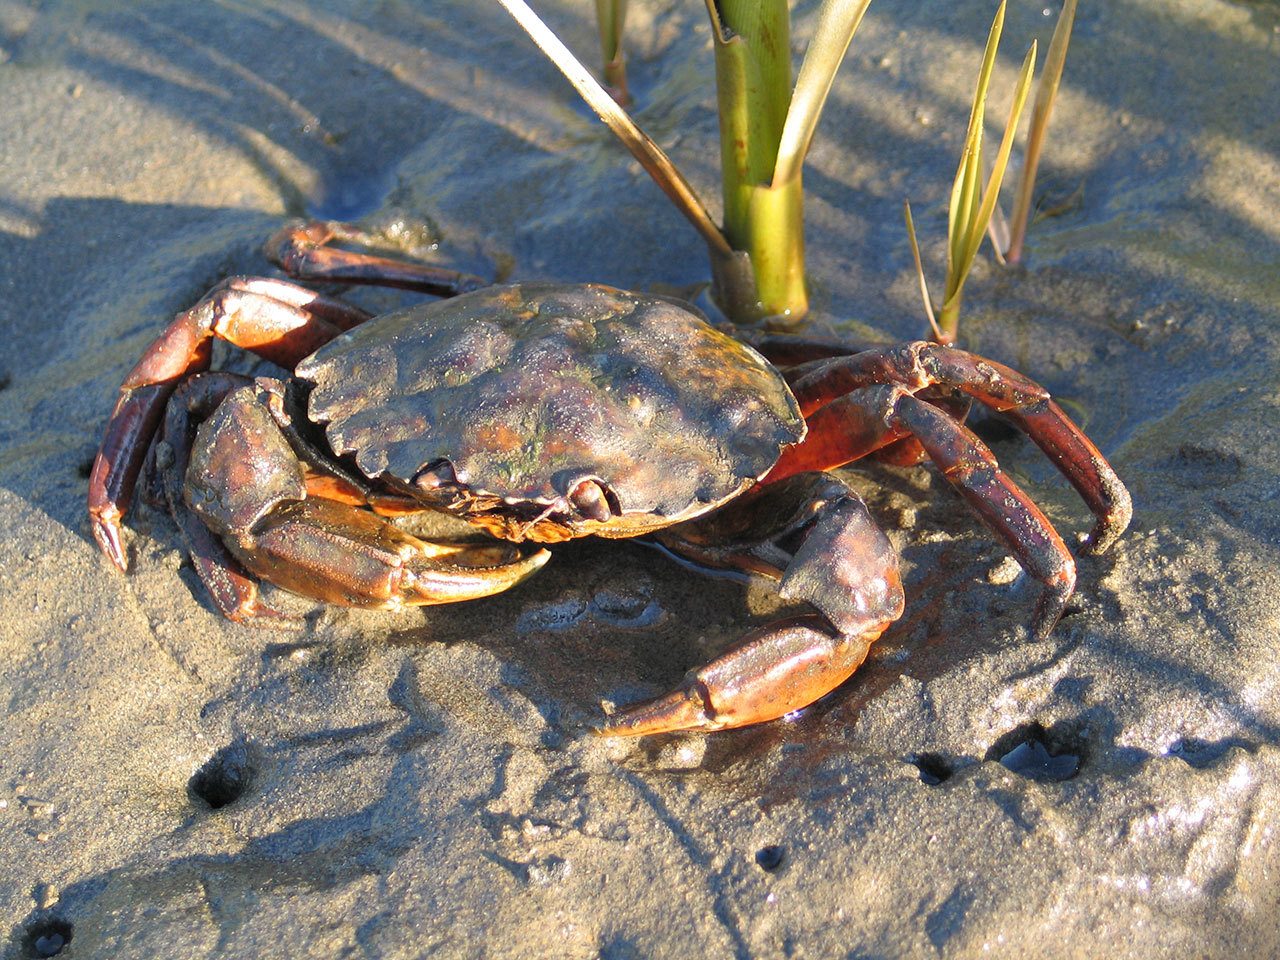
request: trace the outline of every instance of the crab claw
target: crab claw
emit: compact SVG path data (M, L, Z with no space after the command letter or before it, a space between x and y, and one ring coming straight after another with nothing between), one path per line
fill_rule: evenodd
M252 574L298 594L336 605L391 609L409 605L434 605L487 597L509 589L539 570L551 556L546 549L531 550L509 543L436 543L415 538L368 512L321 499L280 504L238 540L224 537L238 561Z
M550 551L540 548L529 552L511 544L452 544L424 543L418 554L404 565L399 587L404 603L426 605L461 601L490 596L507 590L534 574L550 559Z
M607 736L637 736L680 731L710 732L755 724L782 717L812 703L846 680L865 659L870 646L888 624L881 625L857 635L840 634L823 617L812 615L781 620L748 634L739 644L706 665L690 673L679 687L661 697L629 707L609 717L595 732Z

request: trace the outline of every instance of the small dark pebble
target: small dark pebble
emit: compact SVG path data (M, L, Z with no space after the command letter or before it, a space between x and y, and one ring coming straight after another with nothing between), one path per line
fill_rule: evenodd
M1013 772L1030 779L1042 781L1061 781L1069 779L1075 775L1079 768L1079 757L1069 753L1054 755L1050 754L1044 744L1036 740L1019 744L998 759L1000 763Z
M72 928L70 923L61 919L53 918L40 923L28 932L29 951L36 957L52 957L60 954L72 938Z
M59 932L40 936L36 939L34 944L37 954L42 957L52 957L61 952L66 942L64 937Z

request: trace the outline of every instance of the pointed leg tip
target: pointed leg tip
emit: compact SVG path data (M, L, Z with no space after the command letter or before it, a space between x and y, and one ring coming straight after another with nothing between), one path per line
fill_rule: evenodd
M1082 552L1088 555L1098 555L1108 552L1124 533L1127 529L1131 518L1131 511L1103 518L1087 536L1082 547Z
M1097 555L1107 552L1128 528L1132 520L1133 510L1131 497L1126 488L1117 479L1110 492L1111 506L1104 514L1100 515L1097 523L1085 539L1082 552L1091 555Z
M122 572L127 572L127 560L121 538L121 529L118 520L107 517L94 516L91 521L93 535L95 540L102 551L114 565Z
M266 629L291 629L304 626L306 621L303 617L282 612L257 600L253 601L233 611L222 611L228 620L243 625Z
M1050 588L1045 591L1038 602L1030 627L1032 639L1036 641L1045 640L1051 635L1063 613L1067 603L1074 591L1074 582L1064 588Z

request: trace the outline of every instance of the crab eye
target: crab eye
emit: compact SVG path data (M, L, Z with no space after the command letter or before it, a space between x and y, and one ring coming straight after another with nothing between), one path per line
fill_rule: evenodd
M458 480L455 469L450 461L443 459L433 462L415 476L413 482L421 490L434 490L444 486L457 484Z
M610 493L599 481L592 479L584 479L577 483L567 494L568 501L582 517L599 522L604 522L610 519L613 513Z

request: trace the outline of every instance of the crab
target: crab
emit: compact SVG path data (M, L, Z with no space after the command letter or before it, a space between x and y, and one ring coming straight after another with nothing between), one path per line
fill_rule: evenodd
M289 224L267 242L267 255L294 280L381 284L433 293L442 298L378 317L291 280L247 276L227 279L160 333L124 381L90 477L88 504L94 538L119 569L127 567L120 522L148 458L213 604L228 618L261 622L282 616L258 598L259 580L326 603L375 608L456 602L504 592L538 571L551 556L543 545L578 537L646 538L695 563L773 578L780 596L811 608L754 629L663 696L610 713L597 729L611 736L718 730L769 721L800 710L847 680L905 605L897 555L861 499L829 470L878 452L902 461L930 459L1042 589L1031 626L1036 637L1050 633L1075 587L1075 561L1051 523L961 420L974 400L1022 429L1050 458L1097 517L1083 549L1103 552L1122 534L1132 516L1129 495L1106 460L1041 386L997 362L924 340L854 353L816 343L760 341L760 353L678 301L591 284L526 283L490 287L475 277L332 245L366 239L350 224L307 222ZM437 510L465 520L489 536L437 543L406 533L394 517ZM287 380L210 370L213 339L220 338L294 371Z

